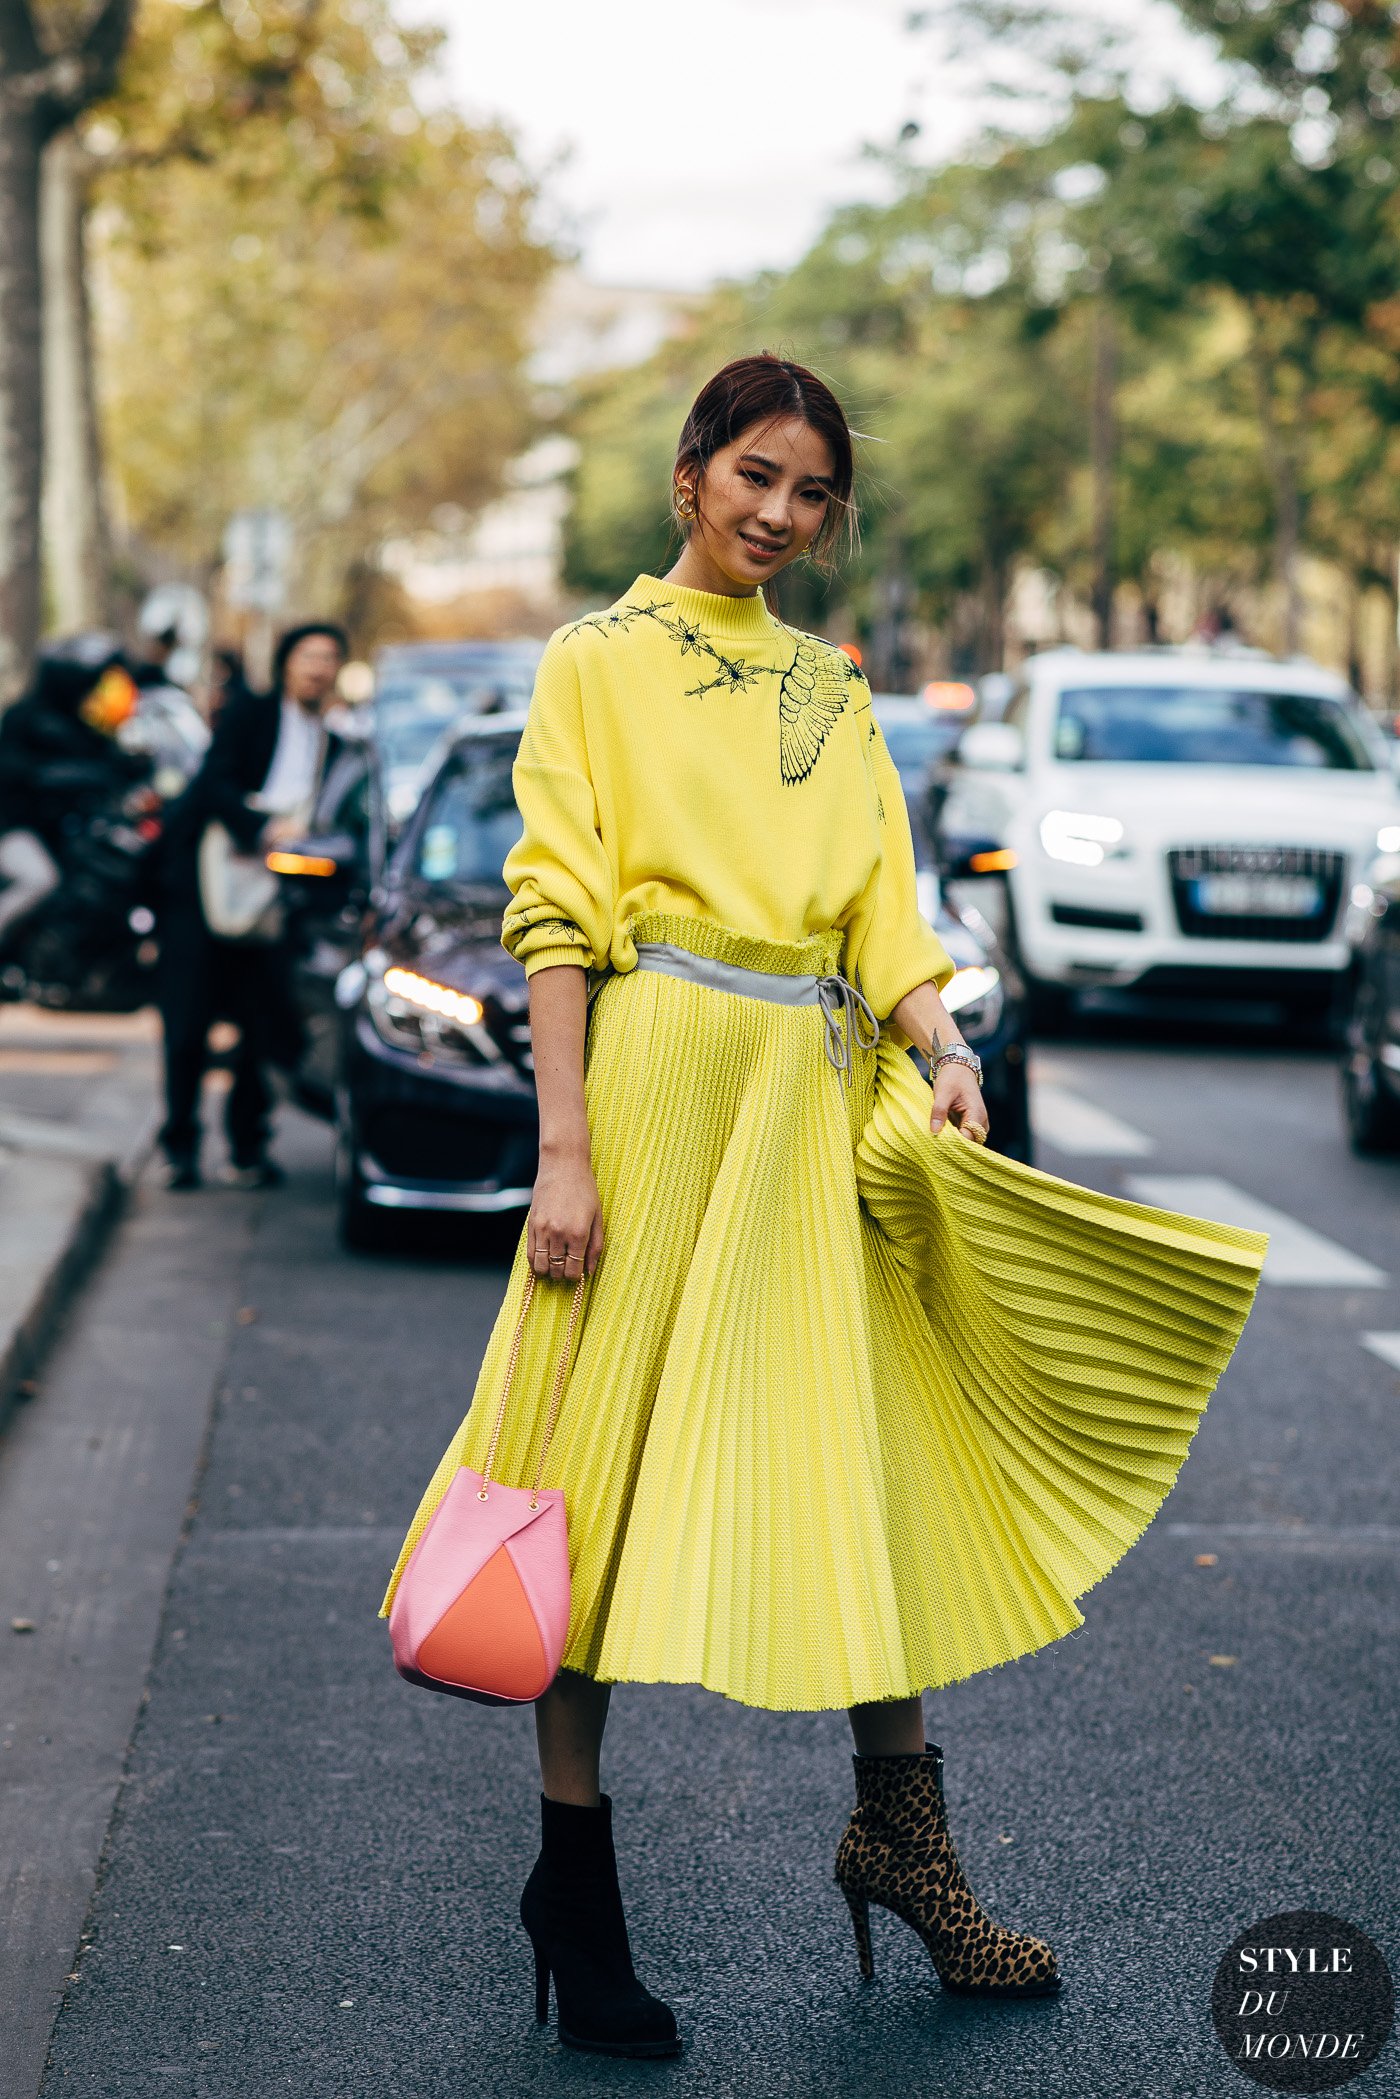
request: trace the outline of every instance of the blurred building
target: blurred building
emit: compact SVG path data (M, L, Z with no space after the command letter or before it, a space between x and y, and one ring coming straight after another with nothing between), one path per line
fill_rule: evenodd
M472 520L449 504L435 512L430 532L389 544L382 563L402 589L416 631L426 637L481 636L510 633L547 634L573 611L561 588L563 528L568 502L566 477L577 455L570 439L553 434L532 447L508 469L506 492ZM536 321L530 376L547 398L591 374L642 362L683 323L694 299L674 290L596 285L576 271L562 271L544 295Z

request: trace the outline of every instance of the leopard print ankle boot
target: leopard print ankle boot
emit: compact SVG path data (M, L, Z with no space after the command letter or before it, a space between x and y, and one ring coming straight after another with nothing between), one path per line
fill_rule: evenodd
M863 1978L874 1978L868 1907L872 1901L892 1911L918 1934L928 1951L944 1988L954 1992L1000 1997L1043 1995L1058 1989L1060 1980L1055 1954L1043 1940L999 1926L985 1915L968 1885L949 1834L941 1780L942 1750L930 1743L922 1755L853 1758L858 1802L837 1851L836 1880L850 1906Z

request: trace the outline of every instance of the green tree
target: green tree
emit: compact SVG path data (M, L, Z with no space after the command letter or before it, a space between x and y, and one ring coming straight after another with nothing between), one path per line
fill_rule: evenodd
M1387 0L1249 0L1176 0L1181 18L1211 42L1221 63L1220 92L1213 106L1198 110L1178 101L1166 112L1130 120L1147 183L1124 189L1120 170L1103 193L1107 216L1155 256L1159 275L1185 305L1194 293L1234 301L1244 320L1239 373L1225 376L1232 411L1243 384L1252 399L1261 459L1270 494L1273 569L1283 607L1280 637L1289 651L1298 645L1301 611L1299 556L1307 534L1310 491L1327 478L1318 458L1334 451L1334 419L1345 412L1339 370L1373 370L1374 357L1350 352L1381 349L1400 286L1400 178L1394 126L1400 111L1400 19ZM950 14L1040 60L1048 101L1061 114L1043 151L1067 150L1093 108L1084 86L1088 74L1122 69L1121 54L1076 34L1067 10L1035 0L958 0ZM1164 117L1176 132L1175 148L1163 153Z
M240 123L217 154L119 154L102 190L103 373L117 493L130 534L210 571L230 511L260 504L287 510L298 536L298 587L324 604L339 602L385 537L419 529L439 502L474 509L497 491L503 466L533 432L533 408L523 371L533 302L556 254L535 230L536 194L507 134L442 110L423 116L414 89L435 37L401 37L381 0L341 0L310 57L279 90L291 110L286 120ZM197 47L181 101L200 98ZM139 143L143 119L122 135ZM152 94L169 86L155 67Z
M1130 88L1126 53L1066 9L1018 0L963 0L952 12L1041 62L1040 128L980 138L956 165L928 170L893 155L894 201L840 211L795 268L728 288L708 305L689 340L583 402L571 540L574 580L599 589L627 582L658 529L669 443L695 384L724 356L763 345L788 349L829 376L865 431L865 550L838 588L880 659L890 603L912 604L956 636L979 667L1000 660L1007 593L1019 568L1034 563L1095 612L1104 639L1117 586L1135 585L1150 633L1159 631L1168 584L1179 606L1183 575L1206 600L1277 582L1284 645L1298 642L1304 546L1341 564L1355 593L1394 582L1394 430L1400 426L1400 250L1393 140L1397 98L1387 8L1183 0L1183 15L1220 42L1222 94L1209 109L1175 98L1144 110ZM800 576L791 596L814 618L833 601Z
M208 165L244 142L247 127L289 120L294 84L317 85L309 69L334 31L336 17L321 0L273 0L259 11L214 0L143 0L111 95L50 141L43 158L41 221L45 389L43 437L46 576L52 621L67 630L100 624L110 616L111 551L88 279L89 209L112 174L182 158ZM321 97L318 136L334 135L335 116Z

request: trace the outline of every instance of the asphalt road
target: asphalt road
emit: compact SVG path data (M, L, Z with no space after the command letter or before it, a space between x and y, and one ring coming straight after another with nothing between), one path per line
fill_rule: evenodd
M1390 1335L1400 1364L1400 1164L1358 1163L1343 1148L1328 1060L1245 1043L1172 1044L1099 1034L1040 1053L1044 1166L1113 1189L1135 1176L1207 1176L1284 1218L1284 1252L1167 1505L1146 1537L1085 1601L1085 1628L1039 1655L929 1698L930 1733L945 1746L951 1818L973 1884L993 1914L1051 1938L1068 1979L1057 2000L993 2007L943 1996L913 1936L877 1915L877 1982L863 1987L830 1865L851 1792L842 1718L762 1715L691 1689L622 1688L615 1699L608 1763L638 1964L679 2009L688 2051L673 2065L613 2064L568 2052L533 2026L527 1948L514 1911L537 1832L529 1717L430 1697L396 1679L376 1606L409 1514L458 1417L501 1290L502 1246L364 1260L336 1250L324 1133L289 1118L283 1144L292 1185L270 1196L145 1194L51 1374L55 1397L149 1352L151 1279L178 1258L198 1266L184 1359L168 1290L157 1387L170 1407L172 1366L186 1360L185 1422L211 1420L191 1490L189 1434L167 1437L169 1479L191 1495L92 1903L41 2075L13 2083L14 2098L414 2099L658 2091L708 2099L972 2099L1212 2099L1251 2090L1215 2041L1208 2010L1215 1964L1236 1932L1276 1910L1322 1907L1366 1929L1400 1971L1395 1629L1400 1608L1400 1370L1361 1338ZM1299 1283L1295 1224L1324 1237L1337 1281ZM1400 2091L1400 2046L1394 2037L1356 2093Z

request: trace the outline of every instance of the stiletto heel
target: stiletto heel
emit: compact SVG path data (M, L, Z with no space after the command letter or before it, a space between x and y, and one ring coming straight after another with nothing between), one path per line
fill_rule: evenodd
M861 1975L866 1982L874 1979L873 1950L870 1929L868 1898L852 1891L843 1890L850 1911L857 1949Z
M874 1977L868 1912L871 1901L882 1906L913 1929L924 1944L943 1987L950 1992L1000 1998L1021 1998L1050 1994L1061 1986L1055 1953L1042 1939L995 1924L982 1910L966 1880L949 1832L942 1788L942 1752L930 1744L923 1754L883 1757L854 1756L858 1803L837 1852L836 1879L850 1908L864 1978Z
M542 1849L521 1897L520 1914L534 1954L536 2019L548 2022L552 1984L559 2041L567 2046L619 2057L661 2057L678 2055L682 2046L672 2011L647 1990L635 1973L618 1879L608 1796L594 1808L559 1802L541 1796Z

